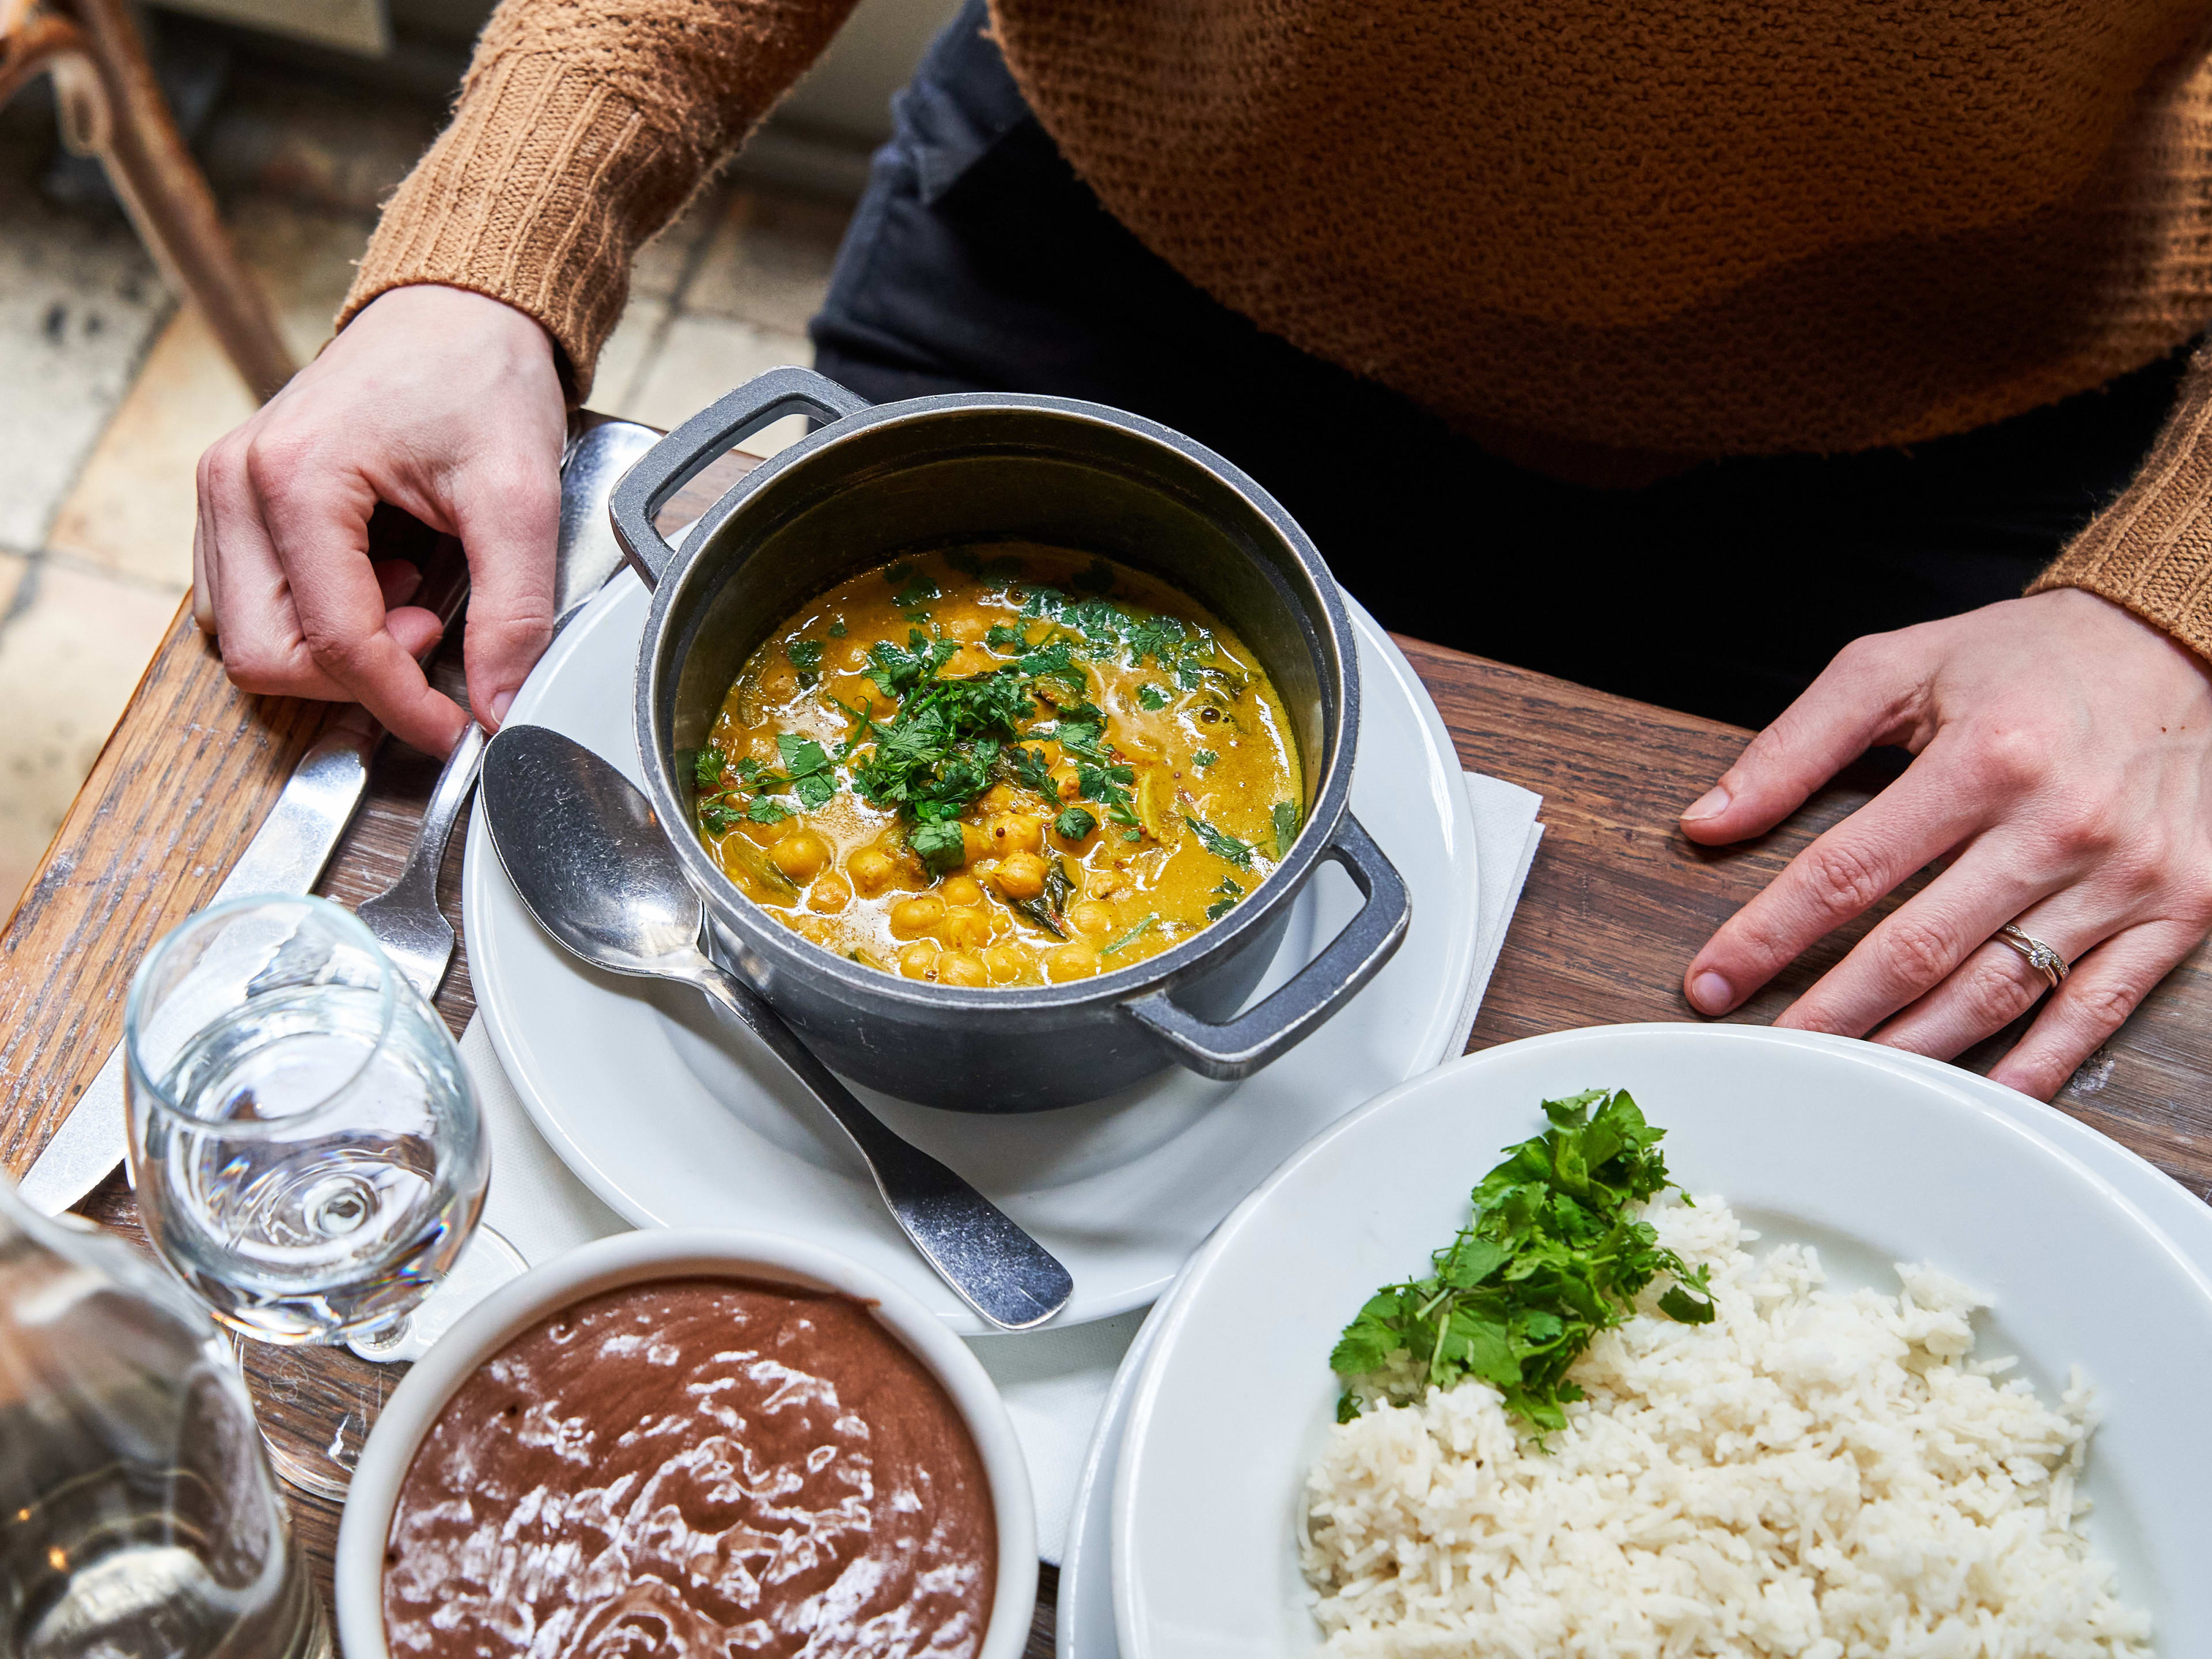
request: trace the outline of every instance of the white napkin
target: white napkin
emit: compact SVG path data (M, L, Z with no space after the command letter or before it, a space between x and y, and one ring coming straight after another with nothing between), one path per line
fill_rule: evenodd
M1055 1565L1060 1557L1084 1455L1114 1376L1146 1311L1139 1309L1108 1320L1028 1334L966 1339L1002 1393L1024 1453L1036 1495L1040 1554ZM532 1265L629 1226L574 1176L532 1124L479 1018L471 1018L459 1045L491 1139L495 1172L481 1222ZM1478 872L1478 945L1460 1023L1462 1032L1470 1030L1544 828L1534 818L1541 798L1516 786L1471 773L1464 775L1473 813Z

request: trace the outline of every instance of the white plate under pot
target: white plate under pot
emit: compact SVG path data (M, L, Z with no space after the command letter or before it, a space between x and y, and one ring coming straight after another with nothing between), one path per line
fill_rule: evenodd
M1541 1128L1538 1101L1593 1087L1626 1087L1662 1127L1670 1171L1692 1190L1721 1193L1763 1239L1817 1244L1833 1284L1896 1289L1889 1263L1923 1261L1994 1298L1976 1322L1978 1355L2015 1354L2047 1401L2077 1364L2096 1391L2102 1418L2088 1457L2093 1549L2115 1564L2123 1596L2151 1612L2161 1654L2212 1653L2212 1577L2202 1570L2212 1537L2212 1418L2203 1392L2212 1369L2212 1239L2172 1184L2113 1146L2094 1147L1996 1091L1875 1045L1744 1027L1669 1024L1596 1028L1510 1043L1457 1061L1391 1091L1303 1146L1218 1229L1152 1321L1152 1341L1132 1388L1115 1475L1110 1545L1117 1659L1273 1659L1318 1649L1292 1532L1304 1474L1333 1422L1336 1386L1325 1358L1341 1327L1379 1285L1416 1273L1465 1220L1468 1190L1507 1146Z
M1473 824L1458 762L1438 713L1401 652L1354 604L1364 703L1351 805L1405 878L1412 897L1411 927L1396 957L1343 1012L1284 1059L1242 1085L1212 1084L1175 1067L1118 1097L1054 1112L1008 1117L948 1113L858 1091L902 1133L963 1174L1067 1264L1077 1288L1061 1323L1101 1319L1152 1302L1215 1224L1293 1147L1360 1102L1456 1053L1466 1038L1457 1018L1474 963L1477 888ZM613 1209L639 1226L740 1226L788 1234L843 1252L899 1282L964 1333L984 1328L916 1256L881 1208L865 1174L818 1112L686 989L601 975L569 958L532 922L497 861L479 814L468 836L463 906L471 975L489 1036L532 1119L564 1162ZM630 689L649 595L625 572L559 638L520 692L508 718L562 731L638 779ZM1255 998L1278 987L1355 911L1358 891L1331 866L1297 900L1281 951Z

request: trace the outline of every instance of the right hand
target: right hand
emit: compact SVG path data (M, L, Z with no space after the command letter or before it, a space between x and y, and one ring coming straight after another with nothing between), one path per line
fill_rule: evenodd
M494 730L550 637L565 404L550 335L528 315L483 295L423 284L381 295L256 415L212 447L199 461L194 560L194 612L203 629L216 635L229 678L247 692L359 702L402 740L443 756L465 731L470 716L429 685L414 658L434 642L441 629L433 612L407 605L418 575L406 561L370 561L367 523L378 502L389 502L464 544L471 579L464 651L469 696L477 720Z

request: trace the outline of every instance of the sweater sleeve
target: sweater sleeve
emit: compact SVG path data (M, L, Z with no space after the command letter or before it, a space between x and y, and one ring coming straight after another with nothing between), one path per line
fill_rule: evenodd
M2212 659L2212 344L2199 349L2182 380L2171 416L2129 488L2095 517L2028 588L2030 593L2065 586L2081 588L2117 603L2166 631L2200 656Z
M388 203L337 320L340 328L381 292L410 283L441 283L500 299L539 320L562 348L574 397L588 395L599 349L624 308L633 252L673 217L704 179L732 151L827 45L855 0L502 0L478 42L451 123Z

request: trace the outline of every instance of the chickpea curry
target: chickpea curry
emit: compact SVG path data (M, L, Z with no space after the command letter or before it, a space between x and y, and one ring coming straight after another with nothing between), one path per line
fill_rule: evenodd
M1297 751L1280 698L1244 645L1185 594L1120 563L1037 545L1006 544L921 553L844 581L782 625L744 666L696 761L696 818L701 838L738 889L805 937L861 963L907 977L970 988L1065 981L1129 965L1170 948L1228 914L1285 855L1300 825L1304 798Z

